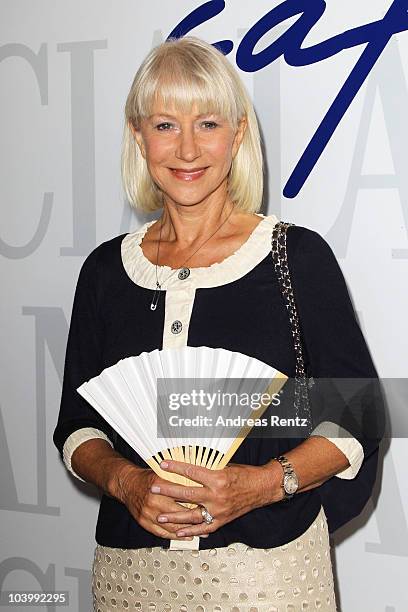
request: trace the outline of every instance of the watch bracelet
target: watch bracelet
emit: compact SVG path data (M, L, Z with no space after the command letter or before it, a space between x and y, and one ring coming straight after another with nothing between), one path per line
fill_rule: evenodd
M284 484L285 476L293 474L298 481L298 478L292 464L288 460L285 455L280 455L274 459L279 462L283 469L283 476L281 486L284 492L284 498L280 501L288 501L294 497L295 493L288 493L285 489Z

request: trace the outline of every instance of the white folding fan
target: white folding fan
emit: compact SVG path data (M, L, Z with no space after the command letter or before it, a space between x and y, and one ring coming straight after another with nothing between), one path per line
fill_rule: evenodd
M194 437L194 429L189 428L188 437L177 437L163 416L168 414L168 396L177 386L178 379L208 379L222 383L222 388L216 387L222 393L229 393L229 379L239 379L245 387L245 394L265 394L258 408L254 409L251 404L239 406L239 416L243 419L259 419L270 403L272 395L279 392L288 377L276 369L255 358L221 348L197 347L186 346L178 349L171 348L159 349L119 360L116 364L105 369L97 376L82 384L77 390L161 478L188 486L202 486L201 484L174 473L168 473L161 469L159 464L164 459L172 459L206 467L213 470L224 468L253 426L244 425L237 436L227 437L221 426L206 428L207 437ZM199 536L190 541L171 540L169 549L199 549ZM237 415L237 407L232 403L224 414L226 419ZM165 395L158 395L158 379L162 379L166 391ZM160 421L162 437L158 437L158 414ZM183 503L184 507L193 508L197 504ZM270 381L266 388L264 379Z

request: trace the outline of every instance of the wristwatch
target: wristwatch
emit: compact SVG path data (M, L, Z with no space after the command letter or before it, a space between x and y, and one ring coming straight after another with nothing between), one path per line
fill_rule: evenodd
M275 458L282 466L284 474L283 475L283 480L281 486L283 489L285 494L283 500L286 501L290 500L295 494L298 489L299 485L298 478L291 463L287 459L284 455Z

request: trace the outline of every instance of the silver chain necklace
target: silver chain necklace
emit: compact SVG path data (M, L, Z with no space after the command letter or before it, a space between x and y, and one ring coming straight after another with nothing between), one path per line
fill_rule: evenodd
M233 207L227 217L213 233L186 259L179 268L173 270L162 283L159 283L158 278L158 267L159 251L161 240L161 236L163 221L162 222L160 228L159 240L157 250L156 262L155 266L156 274L156 286L150 307L151 310L156 310L157 305L160 293L162 289L162 285L174 274L181 268L182 270L186 263L208 242L220 229L230 217L235 207Z

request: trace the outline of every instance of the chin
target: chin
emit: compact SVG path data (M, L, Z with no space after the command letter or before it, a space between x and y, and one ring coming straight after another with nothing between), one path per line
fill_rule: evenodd
M197 195L195 196L191 195L189 196L185 194L166 194L170 201L177 205L184 206L193 206L198 204L202 202L211 194L207 193L203 195Z

